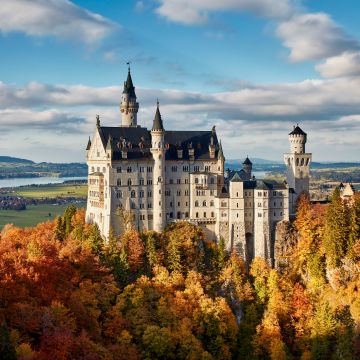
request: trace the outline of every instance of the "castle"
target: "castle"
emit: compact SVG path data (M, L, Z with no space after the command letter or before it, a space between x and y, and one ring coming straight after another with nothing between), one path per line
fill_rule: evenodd
M272 262L274 257L274 240L276 223L287 219L294 213L296 200L300 193L309 190L309 168L312 154L305 152L306 134L297 125L289 135L291 147L290 153L284 155L284 160L287 167L287 182L281 183L256 179L252 174L252 164L248 157L244 162L242 169L237 171L225 170L225 156L215 128L205 131L177 131L166 129L162 119L158 101L151 131L138 125L137 116L139 106L129 67L120 103L121 125L117 127L102 126L98 117L95 131L86 148L88 169L88 195L86 217L87 222L96 222L104 238L108 237L111 230L116 236L124 232L123 212L131 213L135 227L138 231L149 230L162 231L166 225L179 220L187 220L202 227L208 239L218 241L222 236L228 250L236 250L248 264L256 255L265 258Z

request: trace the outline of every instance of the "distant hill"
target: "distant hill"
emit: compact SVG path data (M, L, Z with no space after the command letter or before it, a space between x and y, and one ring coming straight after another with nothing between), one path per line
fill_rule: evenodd
M277 165L282 164L282 161L276 161L259 158L255 158L249 157L249 158L254 165ZM230 165L238 164L242 164L245 159L228 159L230 160L226 160L226 163Z
M0 162L3 163L9 163L26 164L34 164L36 163L30 160L19 158L8 156L0 156Z

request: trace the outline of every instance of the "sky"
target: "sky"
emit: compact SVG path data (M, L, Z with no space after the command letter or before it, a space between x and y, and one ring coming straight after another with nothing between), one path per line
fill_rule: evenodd
M63 162L84 162L87 139L94 133L97 113L103 126L118 126L121 122L119 103L129 61L139 103L138 124L150 128L155 112L158 97L165 130L209 130L215 125L227 159L242 159L247 156L282 161L283 153L289 151L288 134L297 123L308 135L307 151L312 152L314 161L360 161L360 5L358 0L90 0L1 0L0 13L0 155L16 156L36 161Z

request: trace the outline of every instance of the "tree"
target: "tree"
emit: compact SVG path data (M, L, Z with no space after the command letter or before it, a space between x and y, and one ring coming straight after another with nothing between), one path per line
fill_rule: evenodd
M10 336L9 333L8 328L5 322L3 322L0 326L0 358L3 360L16 360L16 353L14 348L10 340Z
M348 225L346 209L341 198L339 189L336 189L333 194L331 202L328 207L326 213L326 219L324 239L324 245L326 253L326 260L329 267L332 268L339 266L343 257L345 256L348 246Z
M360 194L356 193L354 195L352 204L350 206L350 219L349 230L348 253L348 257L352 259L356 258L356 255L354 250L354 246L357 241L360 240Z

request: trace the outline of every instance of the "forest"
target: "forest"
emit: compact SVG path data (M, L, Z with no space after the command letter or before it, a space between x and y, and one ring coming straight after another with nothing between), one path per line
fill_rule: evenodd
M248 269L236 253L226 253L223 239L216 243L207 240L200 228L185 222L170 225L161 233L151 232L139 233L130 227L119 239L110 234L109 241L104 242L96 225L85 224L83 211L71 206L58 219L24 229L6 225L1 233L0 244L0 359L40 360L81 359L87 360L114 359L248 359L252 360L263 359L359 359L360 353L360 195L355 196L351 202L343 202L337 189L328 205L312 205L304 195L299 201L296 220L292 223L282 223L279 230L283 238L276 246L276 269L260 258L255 258Z

